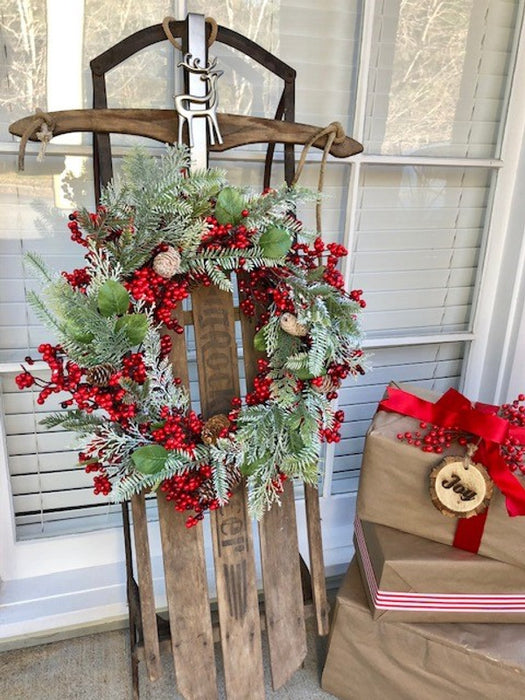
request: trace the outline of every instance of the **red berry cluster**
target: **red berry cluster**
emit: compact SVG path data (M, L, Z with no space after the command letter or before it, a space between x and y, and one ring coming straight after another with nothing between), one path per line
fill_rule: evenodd
M24 368L24 371L15 378L16 383L19 389L27 388L34 385L38 386L40 390L37 400L38 405L43 405L49 396L54 393L59 393L63 391L70 392L75 391L82 377L83 372L75 362L67 361L61 345L53 346L47 343L39 346L38 351L42 356L42 360L47 363L51 371L51 376L49 381L42 380L35 377ZM25 361L31 365L35 362L28 356Z
M336 443L340 442L341 438L340 431L342 425L344 421L344 411L339 410L334 413L334 420L332 428L328 429L321 429L321 437L328 443Z
M105 496L109 495L112 489L112 486L107 475L105 474L100 474L93 477L94 490L94 494L97 495L101 494Z
M71 240L85 247L88 247L88 239L82 235L78 221L78 212L75 211L68 216L69 220L68 227L71 233Z
M365 308L366 306L366 301L362 299L363 290L361 289L355 289L357 290L351 290L350 294L349 295L352 300L357 302L361 308Z
M209 216L205 219L208 229L201 238L201 243L198 250L219 250L223 249L230 250L243 250L252 246L252 238L256 231L247 229L243 224L238 224L234 225L230 223L224 224L219 224L214 216ZM249 216L248 210L243 210L241 215L245 218Z
M445 427L421 422L419 426L420 430L397 433L397 439L407 444L415 446L424 451L440 454L454 443L464 447L469 443L476 443L479 439L478 437L460 430L457 426ZM512 472L518 471L525 475L525 444L520 443L517 437L511 436L506 438L499 448L500 454ZM497 415L506 420L512 425L519 427L525 427L525 394L520 394L517 399L510 403L504 404L499 408Z
M204 518L204 511L219 509L219 502L214 498L209 498L204 495L205 491L203 487L211 481L212 470L209 465L201 465L197 470L184 472L164 481L159 489L166 494L166 500L173 502L176 511L183 512L194 510L195 515L186 519L186 527L191 528Z
M295 307L290 297L290 289L286 283L282 282L278 286L268 289L268 296L273 302L275 309L275 315L279 316L287 312L290 313L295 313Z
M15 377L15 381L17 386L20 390L27 388L29 388L35 384L35 377L31 373L25 370L23 372Z
M171 338L168 334L163 334L160 339L160 357L163 358L169 355L172 349L173 344Z
M192 454L200 438L204 424L201 417L192 410L185 414L178 411L174 411L167 406L164 406L161 411L162 425L154 428L151 432L151 436L155 442L162 445L169 450L179 449Z
M510 403L506 403L501 406L498 415L517 427L525 427L525 394L519 394L517 398Z
M525 445L521 444L516 437L508 437L500 448L500 452L507 463L512 472L518 471L525 475ZM503 404L500 408L498 415L508 421L511 425L522 428L525 427L525 394L519 394L517 398L510 403Z
M189 295L188 281L182 276L166 279L156 273L149 263L136 271L124 284L127 289L136 300L142 300L152 307L155 320L178 333L183 333L183 328L173 316L173 312L176 306Z
M78 456L79 458L79 463L85 465L84 469L87 474L99 472L93 477L94 493L96 495L102 494L106 496L112 491L112 485L107 475L107 471L102 463L92 458L88 453L80 452Z
M85 294L87 288L91 281L91 276L87 268L80 268L78 269L74 269L72 273L68 273L64 271L61 274L68 282L71 287Z
M245 273L238 280L238 287L241 300L240 307L243 313L249 317L255 316L256 312L256 305L261 309L267 309L272 300L271 295L274 286L270 282L268 271L264 269L258 268Z
M253 384L254 386L253 391L247 393L245 399L246 404L249 406L261 404L270 399L271 393L271 389L272 379L268 376L269 368L269 364L267 360L263 359L259 359L257 362L259 371L254 380Z
M449 448L453 442L457 442L460 446L465 446L471 436L461 433L457 426L450 427L446 427L420 422L419 426L422 430L410 431L397 434L397 439L408 444L419 448L423 451L441 454L445 448Z

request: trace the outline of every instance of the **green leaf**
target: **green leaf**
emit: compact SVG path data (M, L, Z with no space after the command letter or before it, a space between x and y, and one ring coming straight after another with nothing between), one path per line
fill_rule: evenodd
M263 326L255 335L253 339L253 343L254 347L257 351L264 352L266 351L266 343L265 330L266 326Z
M264 257L272 259L278 259L284 257L288 252L292 244L292 238L289 232L283 229L275 227L269 227L261 236L259 240L259 245L263 251Z
M319 266L308 271L307 276L309 281L317 281L321 280L326 269L326 266L320 264Z
M217 197L215 210L214 214L217 221L221 225L238 223L242 217L242 212L245 208L244 198L240 192L234 188L230 187L223 188Z
M301 450L306 446L302 439L299 433L294 430L289 432L289 436L290 444L293 454L299 454Z
M155 474L163 469L168 457L168 451L162 445L154 444L150 444L136 449L132 454L131 458L136 469L143 474Z
M142 313L136 313L123 316L118 319L115 325L115 329L117 332L123 329L132 345L139 345L144 339L148 330L148 318L146 314Z
M293 370L293 374L299 379L304 380L312 379L319 375L316 375L312 374L308 368L309 367L304 367L297 370Z
M241 473L245 476L250 476L256 473L257 470L267 462L270 457L270 453L266 453L263 457L253 461L245 462L243 464L240 468Z
M102 316L109 317L113 315L126 313L130 302L130 298L128 293L124 286L115 280L107 280L101 287L99 291L97 300L98 308Z
M91 332L81 329L75 324L68 322L65 327L65 330L68 336L70 336L74 340L79 343L87 344L91 343L94 338L94 336Z

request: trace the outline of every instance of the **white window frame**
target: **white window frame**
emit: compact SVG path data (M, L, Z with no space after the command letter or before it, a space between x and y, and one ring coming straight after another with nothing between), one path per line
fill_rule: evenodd
M525 369L518 352L525 341L525 317L523 313L525 278L525 242L521 246L508 305L502 311L494 306L506 283L501 274L517 253L510 247L518 230L521 234L525 227L525 218L519 190L519 174L525 167L525 84L515 76L525 75L525 29L521 26L500 159L472 159L437 157L382 156L362 154L343 163L331 161L329 167L351 168L347 205L349 214L345 242L351 249L356 227L355 215L362 166L370 164L415 165L488 168L498 171L492 206L480 285L471 330L460 333L385 338L368 344L372 348L428 343L465 341L470 348L464 367L462 390L473 399L500 402L525 387ZM122 619L126 615L122 533L119 528L90 533L16 542L5 442L3 438L0 442L0 577L3 581L0 591L0 642L26 634L39 634L55 628L90 624L113 618ZM331 472L329 468L325 476L321 502L326 564L329 573L339 573L353 554L351 541L355 494L331 495ZM364 0L354 138L363 139L365 109L375 0ZM161 578L159 528L152 528L152 545L157 579ZM81 146L67 147L51 144L50 153L89 155L88 148ZM227 155L233 160L261 160L260 152ZM303 507L299 502L300 538L304 552L305 534ZM17 144L6 144L1 147L3 154L16 152ZM496 347L500 365L493 367L490 349ZM0 365L0 372L16 371L15 365ZM184 2L178 2L178 16L184 16L186 9ZM326 461L329 465L335 449L329 445Z

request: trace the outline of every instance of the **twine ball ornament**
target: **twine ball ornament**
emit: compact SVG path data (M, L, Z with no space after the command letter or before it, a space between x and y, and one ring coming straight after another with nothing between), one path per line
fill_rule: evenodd
M101 387L107 387L110 379L115 370L115 368L109 363L104 363L92 367L87 370L85 377L86 382L92 386Z
M160 276L166 279L170 278L179 272L181 268L181 257L178 251L173 246L169 246L167 250L156 255L153 261L153 270Z
M221 432L229 427L231 423L227 416L223 414L217 414L206 421L201 432L201 437L204 444L209 445L215 444L220 435Z
M283 330L290 335L298 337L303 337L307 335L308 331L307 327L300 323L295 315L291 313L287 312L280 317L280 325Z

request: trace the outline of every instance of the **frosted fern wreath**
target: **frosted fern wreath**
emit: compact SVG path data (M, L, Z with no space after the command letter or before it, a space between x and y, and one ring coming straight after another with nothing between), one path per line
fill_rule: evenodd
M227 185L223 172L214 169L189 174L188 151L174 146L159 160L138 149L125 160L121 179L107 188L96 214L80 210L70 215L71 238L87 249L84 268L52 274L35 254L28 257L44 282L42 295L30 294L28 299L44 323L57 334L59 345L43 344L37 349L51 370L50 381L39 380L26 368L17 378L19 388L38 386L40 405L52 394L66 392L62 407L70 410L48 416L42 423L78 433L81 465L94 475L94 490L121 502L145 488L161 488L179 511L189 511L188 526L198 523L205 510L223 506L242 475L248 479L250 513L259 519L279 496L284 478L297 478L315 485L322 442L338 441L343 414L330 405L343 378L364 372L357 317L364 304L360 290L344 293L342 276L335 266L347 250L305 233L290 212L298 200L314 196L304 190L284 188L255 195ZM197 284L231 290L230 274L239 273L240 311L256 320L255 347L263 352L253 390L243 400L234 397L229 415L202 417L191 410L187 391L173 374L169 356L172 341L166 330L182 333L183 329L173 312Z

